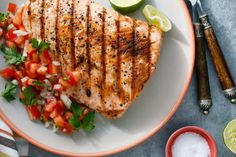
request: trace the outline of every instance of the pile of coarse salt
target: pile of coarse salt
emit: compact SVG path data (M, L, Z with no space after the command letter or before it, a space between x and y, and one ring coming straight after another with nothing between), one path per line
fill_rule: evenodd
M172 147L172 157L210 157L210 151L209 146L206 140L201 135L191 132L187 132L178 136L175 141Z

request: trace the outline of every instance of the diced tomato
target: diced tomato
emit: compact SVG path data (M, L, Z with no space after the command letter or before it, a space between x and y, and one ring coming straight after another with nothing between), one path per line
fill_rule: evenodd
M50 98L51 99L47 100L47 102L45 106L45 111L50 112L52 112L56 106L57 105L57 101L54 97L54 99Z
M75 85L78 81L80 77L80 72L78 71L74 71L66 73L70 76L69 77L68 83L71 85Z
M52 62L52 60L48 51L49 50L44 50L46 51L43 51L40 55L41 62L44 64L48 64Z
M0 26L0 37L3 36L4 32L4 31Z
M32 78L36 78L37 76L36 71L38 67L39 66L35 66L38 65L38 64L31 61L26 61L25 64L25 71L28 77Z
M35 73L31 73L30 71L26 71L26 72L28 76L28 77L33 78L37 78L37 74Z
M65 123L65 121L63 117L61 116L57 116L53 119L56 125L56 126L63 127L64 127Z
M0 76L3 77L3 78L8 80L9 79L15 78L15 73L16 75L15 69L11 68L12 67L8 67L0 71Z
M30 51L32 52L28 53L29 60L33 61L34 62L39 63L40 61L40 59L36 51Z
M59 105L57 104L53 110L50 114L51 119L52 118L56 118L55 117L63 114L64 108L63 108Z
M57 74L57 68L53 63L49 63L51 64L48 64L48 74Z
M14 40L14 41L18 46L19 44L19 46L24 44L26 39L24 36L17 36Z
M15 43L13 41L7 40L6 39L5 44L6 46L10 48L16 48L17 47Z
M5 28L6 28L8 24L8 20L3 20L5 21L0 21L0 27Z
M25 66L25 69L29 70L28 69L30 68L30 64L34 62L30 61L26 61L24 62Z
M23 75L21 71L17 70L15 72L15 77L14 78L18 81L20 86L22 86L22 84L21 80L23 77Z
M72 133L74 129L72 125L71 125L67 122L65 122L64 125L64 127L60 128L61 131L67 134L71 134Z
M13 19L13 24L17 26L20 26L22 23L22 15L23 7L22 7L17 10L15 15Z
M22 31L26 31L25 27L23 25L19 25L21 26L18 26L18 29Z
M44 111L43 115L42 116L44 120L44 121L48 121L50 117L50 112Z
M30 63L29 68L30 69L28 69L30 73L36 74L37 70L40 66L39 64L35 63Z
M26 109L28 113L31 120L34 120L39 119L41 114L39 110L38 109L37 105L32 105L34 106L26 106Z
M60 100L58 100L57 103L58 107L59 107L63 109L65 108L65 107L64 103Z
M28 44L27 47L27 53L29 54L33 52L36 52L37 49L32 47L32 44Z
M70 86L70 84L66 81L61 78L59 80L59 84L60 84L65 88L71 87Z
M17 5L13 3L9 3L8 7L8 11L14 14L16 12L17 6Z
M34 84L32 83L36 80L29 78L28 78L26 82L26 86L33 86Z
M68 120L72 118L73 116L73 114L71 112L67 111L64 115L65 119Z
M13 33L14 29L12 29L8 30L8 31L5 38L11 41L14 41L17 37L17 35Z
M40 66L37 70L37 73L42 76L45 76L47 72L48 68L44 66Z

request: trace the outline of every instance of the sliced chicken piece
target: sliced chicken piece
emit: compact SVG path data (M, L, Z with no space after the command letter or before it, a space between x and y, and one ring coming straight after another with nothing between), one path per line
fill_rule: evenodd
M30 12L31 26L32 38L36 38L40 40L42 40L42 36L41 36L43 28L42 30L42 17L44 9L43 8L43 0L30 0Z
M102 90L104 78L104 68L103 61L104 57L103 53L103 22L104 16L103 11L103 7L95 3L91 3L90 8L89 23L90 23L88 40L89 42L90 63L90 71L91 91L90 106L91 108L95 108L97 110L103 110L104 106L102 100Z
M57 14L58 0L44 0L43 8L44 6L43 20L42 20L44 24L44 40L50 43L50 53L51 55L54 59L55 60L59 61L58 57L58 53L56 47L56 41L57 39L56 32Z
M134 50L134 56L133 75L133 96L134 98L138 96L144 85L144 84L148 79L150 74L149 65L149 49L150 51L149 42L149 27L147 23L139 20L136 20L135 23L135 31Z
M103 96L105 108L105 112L116 110L116 106L119 106L121 103L117 84L118 80L118 72L117 74L118 68L118 27L119 14L117 12L110 10L106 10L104 25L104 45L105 57L104 55L105 63L105 78L103 90Z
M150 26L150 40L149 38L150 42L150 60L151 68L150 66L151 75L154 71L156 66L156 64L159 58L160 54L161 48L163 37L163 32L160 30L161 29L154 26Z
M90 1L88 0L76 0L74 3L73 18L73 22L74 42L75 62L75 68L81 70L82 75L80 81L77 86L73 87L68 91L69 95L70 95L79 102L85 104L90 104L90 77L89 64L90 60L89 56L87 52L88 48L88 23L89 17L88 10L89 12Z
M59 55L59 59L61 63L62 73L65 77L67 72L73 70L74 68L74 52L72 42L72 36L73 38L72 31L72 14L73 10L72 6L73 6L72 0L59 0L57 25L57 48Z
M133 59L134 47L134 21L132 18L125 16L120 16L119 23L119 67L119 81L118 83L120 87L120 96L123 100L122 101L123 106L121 105L123 109L124 110L132 99L132 92L133 72L133 65L134 57Z

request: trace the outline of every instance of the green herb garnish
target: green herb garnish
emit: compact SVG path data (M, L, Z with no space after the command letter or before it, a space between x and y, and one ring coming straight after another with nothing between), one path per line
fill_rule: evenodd
M8 19L9 13L3 14L5 13L0 13L0 21L4 21Z
M20 99L21 103L22 103L28 106L28 105L30 106L34 105L37 101L38 100L34 91L33 87L31 86L27 86L22 92L22 93L24 97L23 99Z
M32 84L37 86L44 87L45 86L45 82L41 81L33 81Z
M43 41L39 42L37 39L33 38L34 39L31 39L30 43L32 43L32 47L38 49L38 52L41 53L46 49L49 49L50 45L50 43Z
M83 130L87 131L85 132L90 132L95 128L94 123L95 115L95 111L93 111L91 112L83 118L82 122L82 126Z
M91 132L94 128L95 127L94 125L95 111L91 112L87 115L83 115L83 111L80 106L76 102L72 102L71 107L71 109L74 114L74 115L69 121L69 122L73 127L77 128L77 129L81 127L82 129L83 127L83 130L87 132ZM84 116L83 119L81 122L80 118L81 116Z
M19 53L16 49L12 47L13 48L9 48L3 45L1 46L0 47L2 52L3 52L6 63L6 64L11 65L18 65L22 63L23 61L24 63L25 57L21 56L23 55Z
M5 88L3 92L0 94L9 102L15 99L14 95L16 94L16 89L17 85L16 85L11 82L7 82L5 86Z

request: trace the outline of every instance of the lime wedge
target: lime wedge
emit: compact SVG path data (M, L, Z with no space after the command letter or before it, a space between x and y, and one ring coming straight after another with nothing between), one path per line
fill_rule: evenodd
M223 134L224 142L227 147L234 153L236 154L236 119L235 119L231 121L230 121L225 128Z
M141 5L144 1L145 0L110 0L111 6L116 10L122 13L128 13L136 11Z
M146 5L143 10L143 13L148 22L153 25L157 26L163 30L165 32L169 31L170 29L171 31L172 25L170 21L167 16L163 14L163 13L153 6L149 5Z

